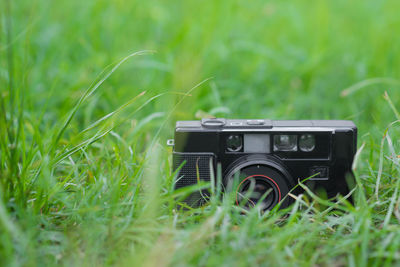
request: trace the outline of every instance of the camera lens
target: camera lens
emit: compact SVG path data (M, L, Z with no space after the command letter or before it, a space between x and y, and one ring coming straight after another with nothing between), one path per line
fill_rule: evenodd
M309 152L313 150L314 150L315 146L315 139L314 135L308 134L302 134L299 141L299 147L301 151L305 152Z
M227 150L233 152L237 152L241 150L243 145L242 138L240 135L231 135L229 136L228 137L226 141L227 149Z
M274 138L274 151L297 151L297 136L295 135L275 135Z
M276 190L273 185L268 182L265 177L261 176L250 176L250 178L246 178L243 182L242 186L238 191L238 202L244 201L246 207L250 208L255 206L256 204L260 204L261 209L264 210L270 208L275 201L277 197Z
M290 199L284 198L295 184L284 164L274 157L266 155L246 155L233 162L224 178L224 182L227 192L234 191L236 195L236 204L240 206L241 205L249 209L257 206L264 211L273 208L276 204L280 203L280 208L286 208L290 203Z

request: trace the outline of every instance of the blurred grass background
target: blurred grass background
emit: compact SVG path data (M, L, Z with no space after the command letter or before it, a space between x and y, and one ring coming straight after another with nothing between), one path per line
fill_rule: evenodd
M227 1L114 1L92 0L48 1L44 0L20 1L1 0L0 5L0 24L1 156L0 254L4 265L211 265L338 265L377 266L399 264L400 256L399 173L399 127L391 123L399 119L400 81L400 1L379 1L299 1ZM255 212L244 218L230 208L230 203L213 203L199 212L177 213L174 209L169 151L164 145L166 139L172 137L175 120L200 118L208 115L232 118L308 119L352 119L359 128L360 155L356 172L359 184L356 208L341 203L339 211L324 212L325 202L298 200L287 221L281 219L285 213L280 212L264 215ZM153 51L130 57L76 107L84 92L101 79L124 57L143 49ZM183 95L200 83L188 96Z

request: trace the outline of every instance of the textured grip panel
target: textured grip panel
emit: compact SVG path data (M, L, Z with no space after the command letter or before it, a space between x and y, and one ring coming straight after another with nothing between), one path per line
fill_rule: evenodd
M212 169L211 171L210 167L214 166L215 160L214 154L210 153L173 153L173 165L174 171L180 167L181 167L177 176L176 181L175 187L176 189L196 184L197 182L197 171L198 169L199 179L206 182L210 181L210 173L215 171ZM201 205L204 201L204 196L208 196L207 190L202 190L202 192L196 192L190 195L185 201L188 205L192 206L196 206Z
M174 153L173 158L173 166L174 170L178 169L182 165L177 177L177 181L175 187L178 188L195 184L197 183L197 170L198 168L199 176L200 180L205 181L210 181L210 164L214 164L214 162L211 163L209 159L214 160L213 154L207 153Z

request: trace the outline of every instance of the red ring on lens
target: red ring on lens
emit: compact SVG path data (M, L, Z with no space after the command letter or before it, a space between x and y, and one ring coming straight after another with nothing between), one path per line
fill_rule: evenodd
M267 176L263 175L252 175L250 176L249 176L242 180L240 184L238 186L236 192L236 204L239 205L237 196L238 194L239 189L243 182L244 182L248 179L253 177L260 176L268 179L273 182L273 183L276 187L278 190L279 195L278 202L282 201L281 200L281 192L279 187L275 181L271 178Z

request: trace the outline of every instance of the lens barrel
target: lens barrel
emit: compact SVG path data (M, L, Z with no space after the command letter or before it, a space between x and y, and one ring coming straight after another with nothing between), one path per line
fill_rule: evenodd
M294 185L294 182L284 165L277 159L264 155L252 155L250 156L245 156L240 158L231 165L227 174L224 179L224 182L230 190L235 192L236 196L236 204L244 207L248 209L257 205L262 210L269 210L279 203L280 203L280 208L286 208L290 203L289 198L284 198Z

